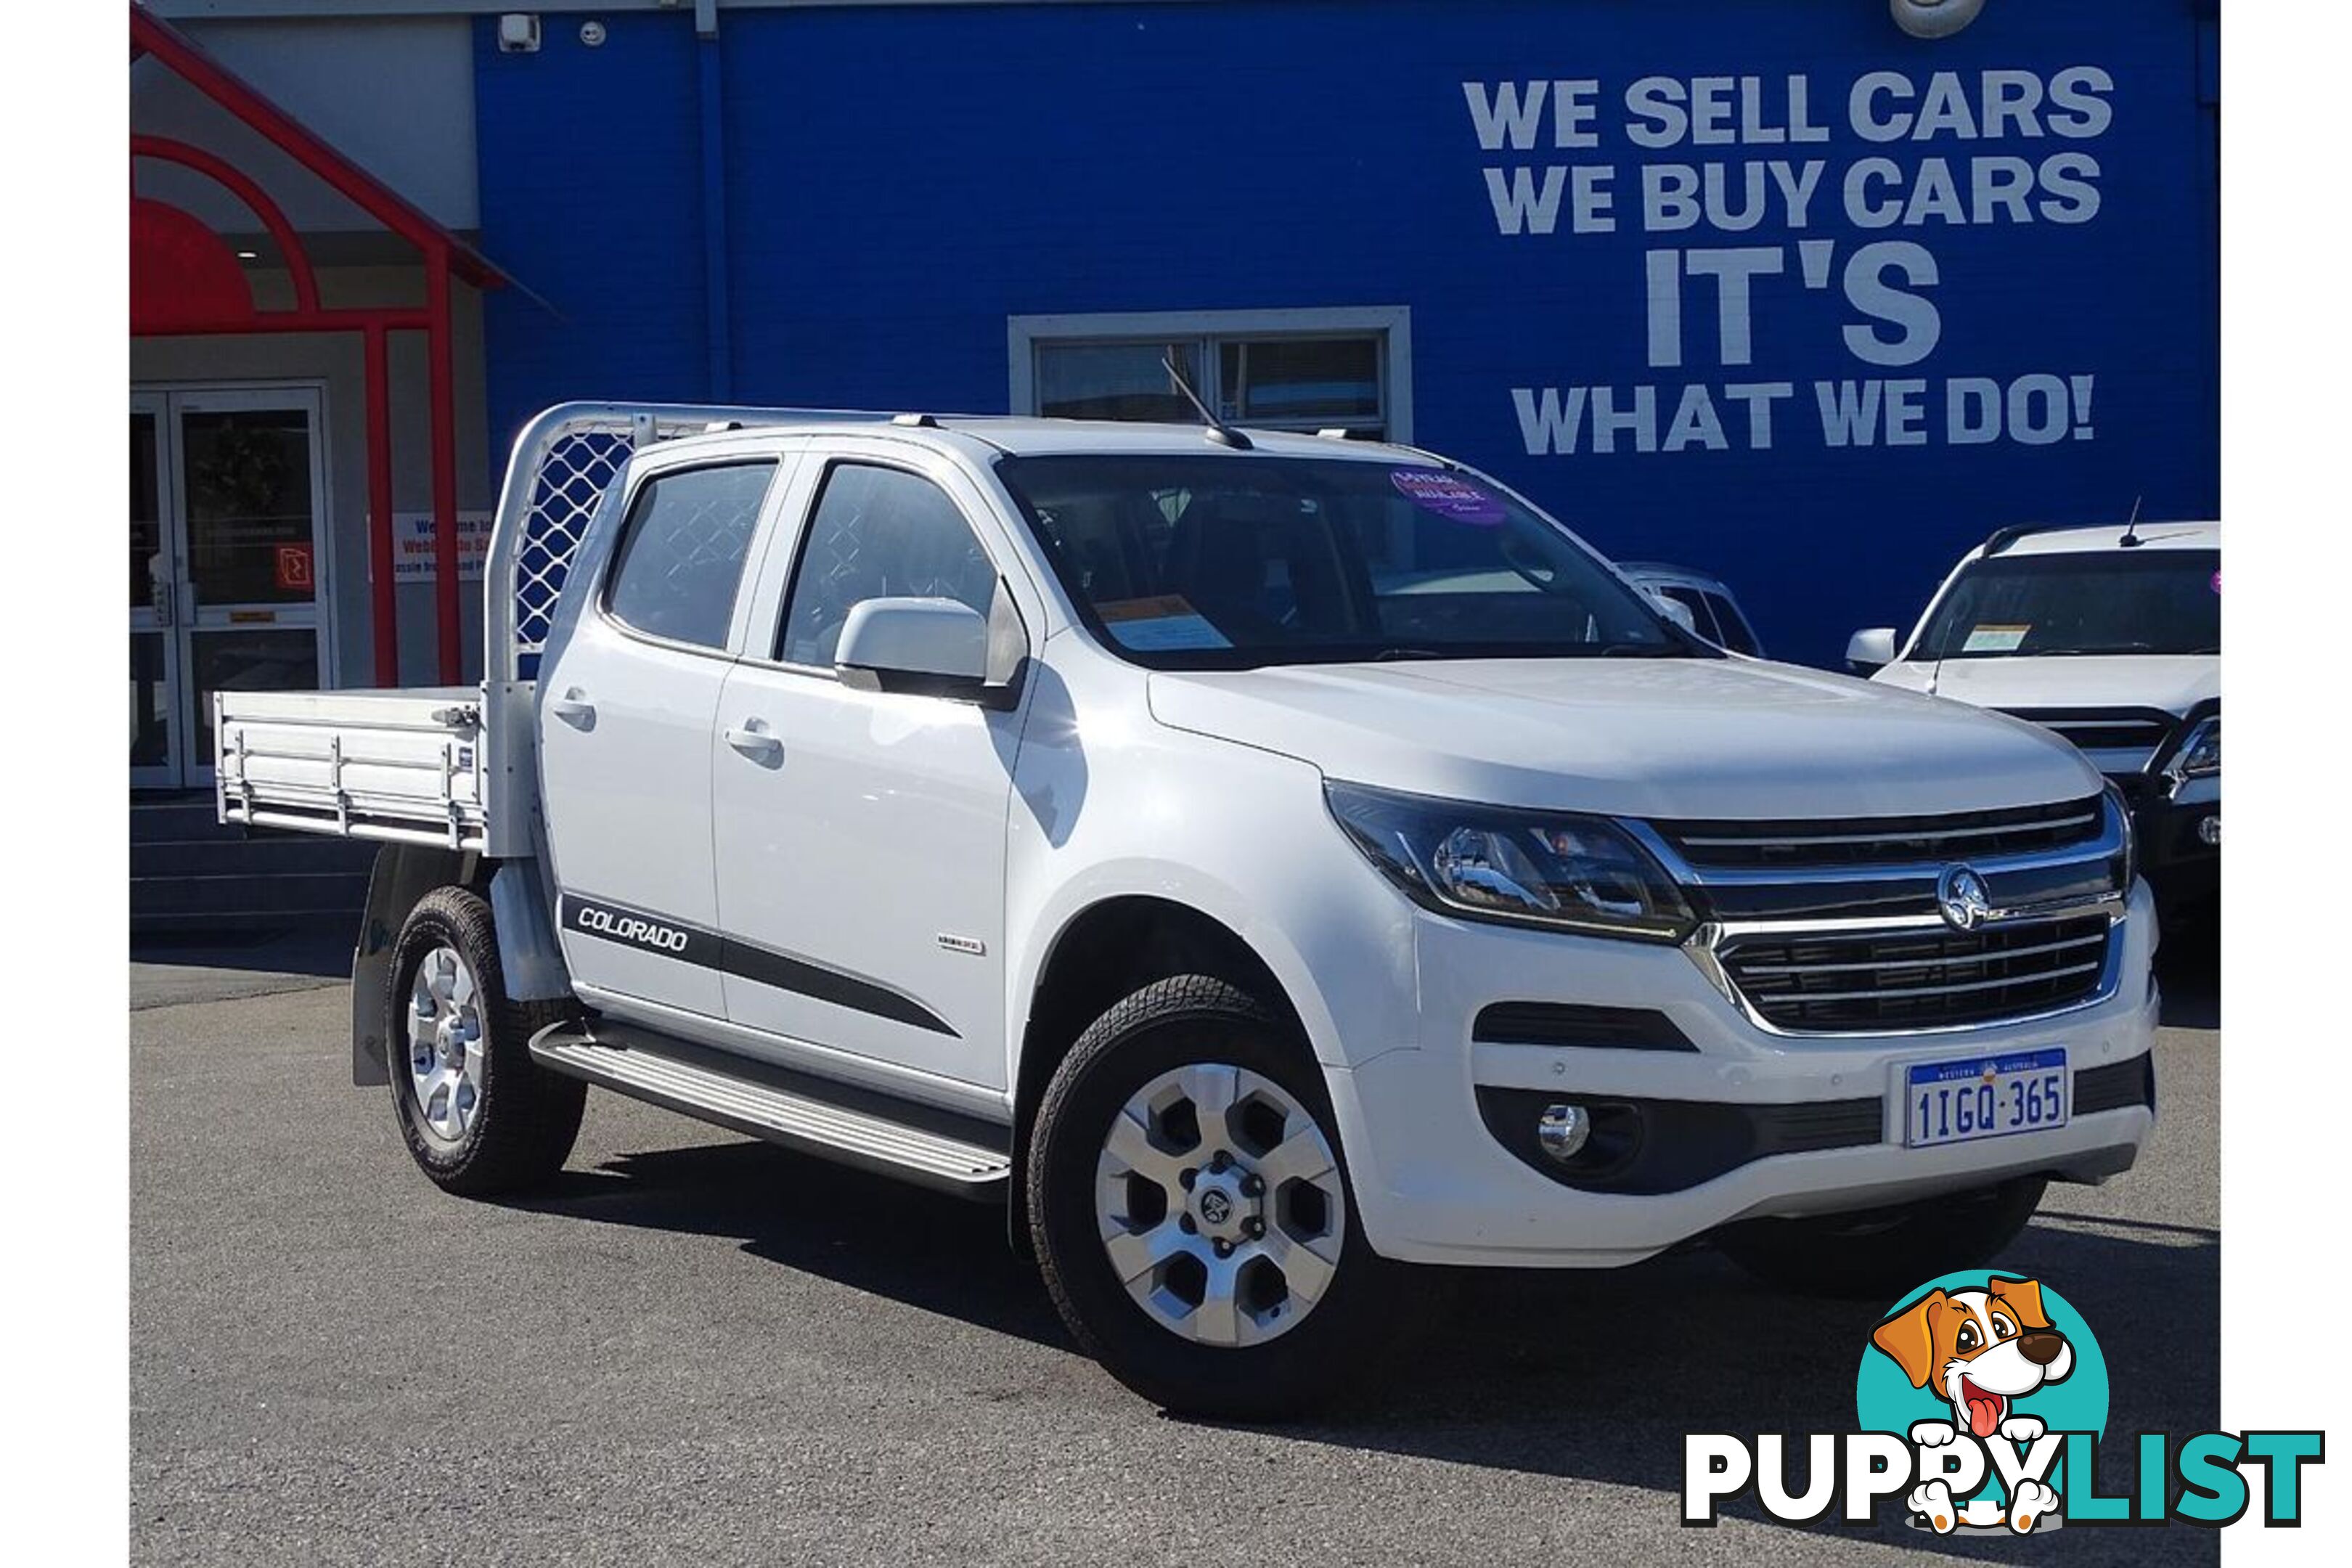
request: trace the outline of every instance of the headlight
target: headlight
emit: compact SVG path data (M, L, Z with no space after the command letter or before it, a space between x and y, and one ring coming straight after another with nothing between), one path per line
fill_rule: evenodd
M2165 772L2177 780L2215 776L2221 772L2221 718L2217 715L2199 723L2177 751Z
M1694 927L1694 917L1679 890L1654 860L1624 831L1605 818L1447 802L1334 783L1325 789L1333 816L1370 860L1419 904L1450 914L1671 942L1680 941Z

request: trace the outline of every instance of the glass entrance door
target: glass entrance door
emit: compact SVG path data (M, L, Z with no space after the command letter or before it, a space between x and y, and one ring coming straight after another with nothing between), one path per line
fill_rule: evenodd
M180 735L173 697L178 659L172 531L167 523L164 493L171 465L165 447L169 426L162 394L133 394L131 411L130 689L131 781L132 787L169 787L179 784Z
M319 395L313 388L238 389L134 394L131 409L131 763L133 786L198 786L212 781L212 696L215 690L306 689L322 681L322 482Z

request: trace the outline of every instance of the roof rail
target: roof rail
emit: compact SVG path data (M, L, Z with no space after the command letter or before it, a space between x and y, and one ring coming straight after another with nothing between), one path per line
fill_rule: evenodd
M1982 549L1982 556L1989 558L2000 553L2022 537L2043 532L2062 531L2097 527L2095 523L2066 522L2034 522L2010 525L1996 531L1987 541Z

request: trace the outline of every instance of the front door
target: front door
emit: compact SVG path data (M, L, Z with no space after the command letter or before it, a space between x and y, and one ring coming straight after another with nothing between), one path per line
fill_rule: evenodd
M719 706L711 779L719 916L732 945L724 982L729 1019L737 1025L971 1085L1005 1085L1003 912L1005 842L1022 715L950 698L861 690L837 679L832 660L846 614L862 599L895 595L950 597L986 614L998 590L999 573L971 519L986 510L968 482L943 466L841 457L819 470L782 604L747 628L747 658L730 673Z
M131 764L132 787L208 786L213 777L212 693L221 689L299 689L322 685L328 678L322 614L325 537L320 401L312 387L134 392L131 408Z

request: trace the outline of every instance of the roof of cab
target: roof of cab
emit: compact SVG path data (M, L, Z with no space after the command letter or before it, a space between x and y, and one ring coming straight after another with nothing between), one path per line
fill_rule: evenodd
M1998 551L2003 556L2095 552L2122 549L2127 527L2123 524L2103 524L2095 526L2029 531L2016 534ZM2168 549L2216 549L2221 546L2219 521L2167 522L2140 522L2131 533L2137 542L2133 548Z
M1082 420L1002 416L947 415L861 416L845 414L835 418L820 416L766 424L753 419L677 439L681 443L745 437L769 431L795 436L856 435L919 439L947 435L981 442L1010 456L1096 454L1202 454L1246 458L1261 455L1352 458L1411 464L1441 464L1444 459L1410 447L1313 434L1241 427L1253 444L1252 451L1238 451L1212 440L1207 427L1198 424Z

